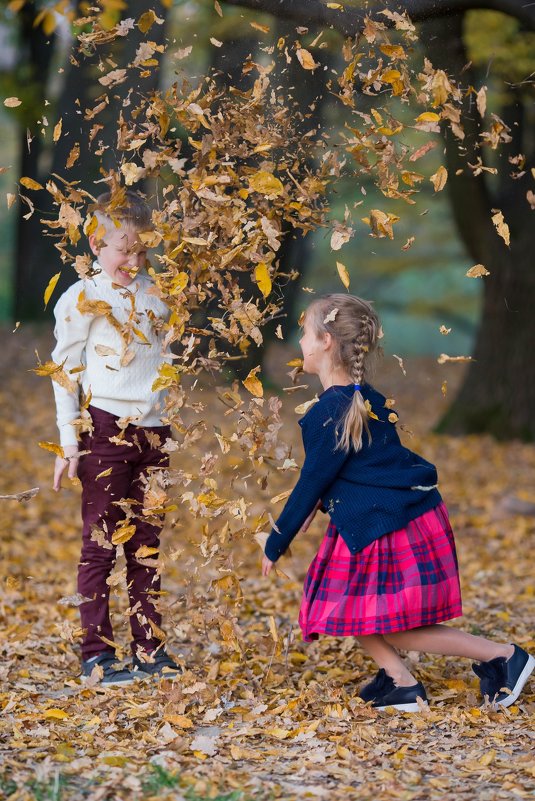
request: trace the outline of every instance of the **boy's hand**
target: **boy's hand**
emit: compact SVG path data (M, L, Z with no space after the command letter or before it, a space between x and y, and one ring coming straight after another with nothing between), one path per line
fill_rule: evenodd
M321 506L321 501L318 501L315 507L306 519L301 528L301 532L306 532L308 528L312 522L317 512Z
M64 446L64 458L56 457L54 471L53 489L57 492L61 489L61 480L64 472L68 467L68 478L72 479L76 477L78 464L79 460L78 455L79 451L77 445Z
M262 575L264 576L268 576L274 564L266 555L264 555L262 561Z

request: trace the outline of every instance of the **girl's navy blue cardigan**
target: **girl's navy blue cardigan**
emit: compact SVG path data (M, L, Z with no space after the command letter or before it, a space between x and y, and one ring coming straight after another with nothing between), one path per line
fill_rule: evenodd
M308 516L319 500L352 553L356 553L382 535L404 527L412 520L440 504L441 497L437 489L437 472L434 466L402 445L394 424L387 419L392 410L385 408L385 397L368 384L362 386L363 399L370 401L371 410L379 419L369 418L371 443L365 431L360 452L337 450L337 428L353 396L353 384L346 386L333 386L324 391L317 402L300 420L305 452L305 459L299 479L266 543L265 554L272 561L276 561L287 549Z

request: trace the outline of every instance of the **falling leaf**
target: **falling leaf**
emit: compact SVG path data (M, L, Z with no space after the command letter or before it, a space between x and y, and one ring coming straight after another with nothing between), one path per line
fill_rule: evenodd
M113 545L123 544L131 539L135 535L136 531L136 526L133 524L124 523L116 528L112 535L111 541Z
M402 358L395 354L393 354L393 358L394 358L398 361L400 368L405 376L407 375L404 365L404 362Z
M435 123L440 121L440 117L437 113L433 112L425 112L421 114L416 118L416 122L431 122Z
M39 447L43 449L53 453L57 456L63 459L65 458L64 452L61 446L51 442L45 441L38 442Z
M61 272L58 272L50 279L44 293L44 308L46 309L48 303L57 284L61 274Z
M481 117L484 117L486 109L487 102L487 98L486 94L487 88L486 86L482 86L476 95L476 105L479 113Z
M349 286L349 277L346 269L344 266L337 262L337 266L339 271L340 277L347 289ZM323 321L323 324L326 324L335 320L339 310L338 308L334 308L327 314ZM347 276L348 283L346 284L341 272L340 273L340 268L343 268L345 272L345 276Z
M284 500L290 495L291 491L292 490L287 490L273 497L270 502L272 504L276 504L283 500Z
M250 26L264 33L269 33L271 28L267 25L263 25L259 23L255 22L250 22Z
M431 181L436 192L441 191L444 187L447 181L448 173L445 167L441 165L435 173L430 177L430 181Z
M307 70L314 70L321 65L314 61L314 59L311 53L307 50L303 48L296 48L296 54L298 59L302 67Z
M450 356L443 353L437 359L438 364L443 364L449 362L465 362L472 361L472 356Z
M318 402L319 398L316 396L310 400L296 406L294 411L298 414L304 414L314 405Z
M218 40L214 37L210 37L210 42L215 46L219 48L220 47L222 47L223 43L222 41Z
M263 397L264 392L262 384L258 378L257 378L256 374L261 369L258 367L251 370L247 376L242 382L245 387L254 397L261 398Z
M443 325L441 325L439 329L439 332L444 335L448 335L451 331L453 329L449 328L448 328Z
M26 188L32 190L42 190L44 187L39 183L33 179L28 177L20 177L20 183Z
M488 270L481 264L477 264L472 267L466 272L466 276L476 278L485 276L490 274Z
M345 288L349 291L350 281L350 277L347 269L344 264L337 261L336 264L339 277Z
M9 209L12 207L16 200L16 195L12 193L8 193L6 194L7 208Z
M220 17L223 17L223 12L220 3L217 1L219 0L214 0L214 7L217 13Z
M60 119L56 125L55 125L53 133L53 142L57 142L61 136L62 130L62 118L60 118Z
M503 214L500 210L493 210L492 221L499 235L504 241L507 246L511 245L510 244L510 233L509 228L507 224L504 219Z
M272 287L272 282L266 262L262 262L256 265L254 273L256 282L265 299L270 294Z
M284 190L284 186L280 180L270 172L260 171L249 177L249 185L251 190L258 192L269 197L275 197L283 194Z
M447 382L446 380L442 383L441 387L441 391L443 396L446 397L447 393Z
M4 106L8 107L9 108L14 108L20 106L22 102L19 98L15 97L9 97L4 100Z

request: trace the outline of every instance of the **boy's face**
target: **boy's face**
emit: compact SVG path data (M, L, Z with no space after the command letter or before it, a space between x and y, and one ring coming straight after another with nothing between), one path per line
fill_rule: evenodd
M145 266L146 260L146 247L138 240L138 231L130 225L122 226L118 228L112 228L98 243L94 234L88 238L92 252L98 257L99 264L110 277L114 283L125 287L132 283L139 270Z

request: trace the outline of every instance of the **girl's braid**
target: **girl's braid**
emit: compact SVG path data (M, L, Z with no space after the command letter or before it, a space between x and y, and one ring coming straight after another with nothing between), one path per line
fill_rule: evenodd
M364 315L360 321L359 331L354 341L354 351L350 369L351 377L355 383L360 385L364 380L365 366L366 358L373 340L373 322L368 315Z

